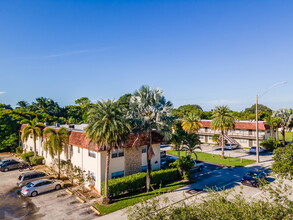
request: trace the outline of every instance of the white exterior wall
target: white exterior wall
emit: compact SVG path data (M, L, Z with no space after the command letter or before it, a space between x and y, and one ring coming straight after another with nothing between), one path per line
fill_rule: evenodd
M156 170L160 169L160 144L154 144L152 145L155 156L151 159L151 164L152 170ZM147 164L147 153L142 153L142 166L146 166Z

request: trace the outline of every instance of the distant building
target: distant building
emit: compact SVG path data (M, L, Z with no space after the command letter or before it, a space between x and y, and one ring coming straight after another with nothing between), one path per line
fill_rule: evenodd
M225 136L226 141L232 143L237 144L242 147L249 147L256 146L256 122L254 121L236 121L235 124L235 129L228 132ZM215 134L220 134L220 131L216 131L211 129L211 120L201 120L200 122L202 126L198 132L197 133L199 136L201 142L206 143L213 143L212 140L212 136ZM258 125L259 129L259 143L263 140L267 140L270 136L270 130L269 126L266 125L264 121L259 121ZM274 135L276 135L276 130L274 130Z
M54 126L45 126L48 128L58 129L61 127L67 128L69 132L69 144L67 149L65 149L61 155L61 160L71 160L72 166L77 166L82 170L91 175L94 180L94 186L99 193L101 192L101 185L105 178L106 155L106 151L99 151L97 147L90 144L84 133L84 129L88 124L76 125L61 125L57 124ZM109 171L109 179L121 177L140 172L145 172L147 163L146 152L147 138L142 135L139 140L139 145L136 149L132 144L136 137L131 133L126 147L122 149L112 151L111 155ZM162 136L154 131L153 134L153 147L155 155L151 161L152 170L156 170L160 169L160 144L162 141ZM45 138L38 138L36 143L38 155L45 157L45 165L51 166L57 158L53 158L44 150ZM34 147L33 138L31 135L26 142L22 143L22 147L26 152L33 151ZM26 125L22 124L20 133Z

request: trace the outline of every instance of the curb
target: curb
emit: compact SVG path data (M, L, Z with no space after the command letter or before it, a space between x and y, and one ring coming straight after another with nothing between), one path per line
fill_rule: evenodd
M101 215L101 213L96 207L92 206L90 206L90 209L94 211L97 215Z
M70 195L73 195L73 191L72 193L69 189L64 190Z
M86 203L84 202L86 201L77 196L76 199L82 203Z

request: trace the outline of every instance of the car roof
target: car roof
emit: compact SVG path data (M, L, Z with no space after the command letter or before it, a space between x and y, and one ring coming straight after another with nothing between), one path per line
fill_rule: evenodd
M41 171L29 171L21 174L22 175L29 175L39 173L45 173Z
M34 185L45 181L51 181L47 179L39 179L41 180L37 180L32 182Z

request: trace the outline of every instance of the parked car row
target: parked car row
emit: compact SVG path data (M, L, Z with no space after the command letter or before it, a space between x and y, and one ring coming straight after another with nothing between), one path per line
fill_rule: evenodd
M24 172L20 174L18 178L16 183L18 187L21 187L21 195L24 196L36 196L39 194L53 190L57 190L62 189L64 185L63 181L55 179L55 175L39 171L27 171L29 172ZM29 167L29 164L24 162L13 160L15 159L8 158L10 159L4 159L0 161L0 169L2 172L6 172L10 170L16 169L20 169L21 170L25 168Z

